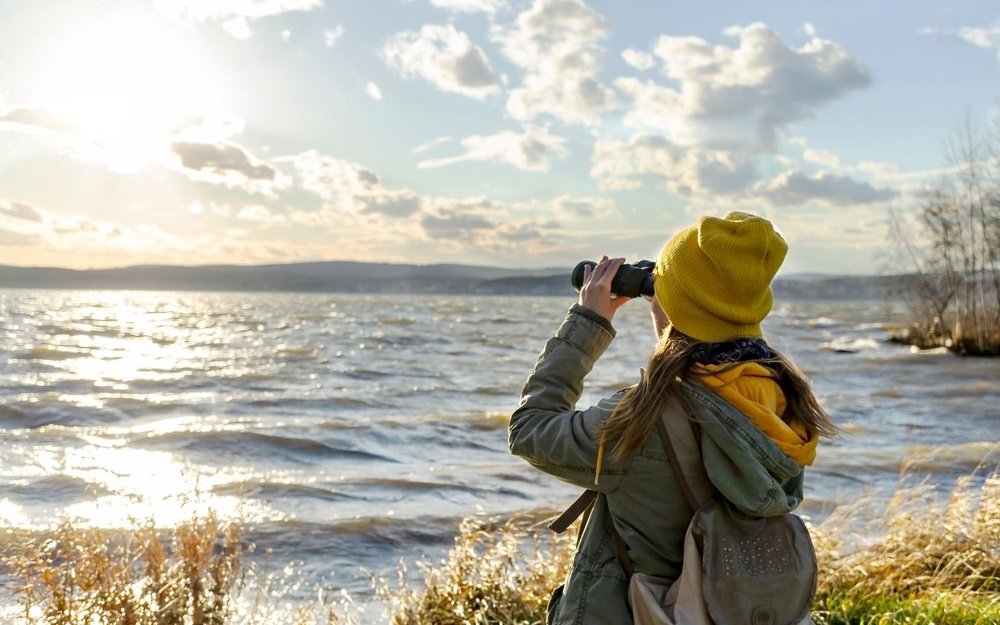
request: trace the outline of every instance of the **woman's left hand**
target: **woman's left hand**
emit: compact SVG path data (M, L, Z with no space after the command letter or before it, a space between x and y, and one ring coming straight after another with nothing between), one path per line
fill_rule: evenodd
M584 267L584 276L579 298L580 305L602 316L610 322L617 310L632 298L621 296L612 297L611 284L620 267L624 264L625 258L619 258L609 259L605 254L597 265L593 267L588 266Z

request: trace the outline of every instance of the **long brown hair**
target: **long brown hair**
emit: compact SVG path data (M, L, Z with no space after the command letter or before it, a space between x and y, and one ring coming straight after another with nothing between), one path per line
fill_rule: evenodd
M612 443L613 454L618 458L624 458L638 450L645 442L661 414L662 408L670 398L680 393L681 381L692 376L691 368L695 363L694 356L703 350L699 349L703 344L670 327L664 334L648 361L642 377L638 384L627 392L604 425L602 431L602 440ZM791 360L769 347L771 358L753 360L771 369L786 399L786 413L795 416L804 426L810 439L814 434L834 436L840 431L816 397L805 376Z

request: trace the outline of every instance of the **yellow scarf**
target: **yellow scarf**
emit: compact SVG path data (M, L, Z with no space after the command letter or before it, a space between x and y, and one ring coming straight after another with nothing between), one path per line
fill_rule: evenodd
M732 365L695 365L691 371L702 383L732 404L767 435L784 453L801 465L811 465L815 459L818 435L809 436L803 423L792 414L785 420L786 400L771 371L754 361Z

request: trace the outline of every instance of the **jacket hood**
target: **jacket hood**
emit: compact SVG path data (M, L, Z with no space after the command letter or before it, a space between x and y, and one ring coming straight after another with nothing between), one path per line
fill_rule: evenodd
M683 390L690 400L687 404L702 431L701 441L703 460L709 478L723 496L745 514L757 517L777 516L791 511L801 503L803 467L784 452L780 446L731 403L696 379L683 382Z
M786 399L771 370L755 362L745 362L734 365L696 365L692 370L699 382L711 389L734 406L769 437L787 455L801 465L810 465L815 459L818 434L809 434L804 424L794 415L786 415Z

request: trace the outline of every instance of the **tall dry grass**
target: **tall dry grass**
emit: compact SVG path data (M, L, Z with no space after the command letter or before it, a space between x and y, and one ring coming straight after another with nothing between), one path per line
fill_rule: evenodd
M274 574L243 564L243 555L254 547L242 541L242 523L221 520L213 514L193 518L165 534L150 522L125 530L83 528L71 523L65 523L49 535L33 533L14 537L15 546L7 549L0 560L0 570L18 580L17 590L19 621L27 625L275 625L348 625L355 621L321 598L309 604L283 602L288 589L290 572L284 569Z
M215 625L280 623L294 625L359 623L361 613L346 597L333 604L322 598L308 605L276 602L288 570L270 576L240 565L247 546L240 541L240 526L211 517L197 518L175 529L169 541L150 524L127 533L63 527L51 538L32 538L3 561L8 573L20 580L21 621L30 625ZM1000 471L986 475L974 475L961 479L946 498L924 484L898 490L882 514L873 519L869 502L861 501L841 508L812 529L820 566L819 588L813 615L819 625L994 625L1000 622ZM384 618L394 625L543 624L550 591L565 578L576 546L572 533L560 537L526 524L471 518L462 523L450 553L440 562L420 564L423 583L411 586L407 569L402 564L396 581L375 580L376 595L387 606Z
M1000 621L1000 472L971 476L959 480L948 498L942 498L926 484L897 490L882 515L872 518L871 501L860 500L841 509L811 529L821 573L813 615L818 625L997 625ZM575 549L573 537L546 537L510 523L493 529L466 520L447 559L424 567L424 585L416 589L406 587L393 604L393 625L544 624L548 593L564 579Z
M948 497L943 497L927 484L897 490L881 516L873 520L867 512L865 501L843 508L812 530L820 565L820 579L814 612L819 623L897 623L937 625L960 624L994 625L1000 622L1000 473L995 469L987 475L972 475L959 479ZM862 535L875 538L867 541L850 540L861 528Z
M526 625L544 622L545 610L552 590L568 573L574 549L572 535L542 534L514 521L498 525L481 519L469 518L461 523L454 545L443 562L436 564L421 564L425 579L419 588L408 585L405 565L400 566L397 583L394 588L383 582L376 584L379 597L386 602L392 625L447 625L484 624Z
M103 623L129 625L225 625L232 612L232 591L240 569L242 550L239 524L221 522L212 515L192 520L176 528L169 551L161 541L157 528L150 523L126 532L84 528L66 522L50 537L25 535L23 544L4 558L5 568L21 582L18 591L23 619L31 624L68 625Z

